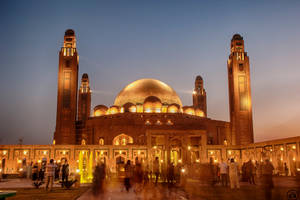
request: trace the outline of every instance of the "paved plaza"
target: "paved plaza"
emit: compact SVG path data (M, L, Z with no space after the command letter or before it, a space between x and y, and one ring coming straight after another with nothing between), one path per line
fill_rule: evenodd
M148 185L140 192L135 192L133 186L128 193L123 186L122 182L112 181L106 184L104 193L96 197L92 194L92 190L88 189L90 185L81 185L86 190L80 197L73 198L80 200L129 200L133 199L146 200L162 200L166 199L177 200L186 200L190 199L195 200L236 200L251 200L255 199L260 200L264 200L264 190L260 187L259 180L257 185L251 185L241 181L241 188L232 190L228 187L224 187L217 185L213 187L201 184L195 180L188 180L184 187L170 186L166 184L158 184L156 187L153 183ZM295 178L291 177L274 177L275 188L272 193L273 195L273 200L288 200L287 193L292 190L298 191L299 188ZM36 193L44 193L44 189L33 189L32 182L26 179L9 179L0 181L0 189L8 189L17 188L22 189L19 191L24 191L24 188L29 188L33 195L29 199L41 199L33 197ZM54 193L57 192L58 197L53 199L59 199L63 191L57 182L54 186ZM18 194L12 199L19 199ZM73 188L71 189L75 191L79 189ZM22 197L23 200L24 195Z

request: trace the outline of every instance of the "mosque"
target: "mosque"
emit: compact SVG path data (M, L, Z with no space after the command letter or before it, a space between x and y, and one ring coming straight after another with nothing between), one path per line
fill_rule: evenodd
M125 86L117 95L112 105L104 105L100 104L91 109L91 103L92 99L90 86L93 82L85 72L82 77L78 88L79 57L76 47L76 36L73 30L69 29L65 32L63 45L59 53L57 107L56 126L52 145L0 145L0 152L1 172L11 174L20 172L29 161L41 163L53 157L58 164L65 159L69 160L71 173L80 173L82 182L90 182L92 175L92 170L96 163L104 160L115 174L122 170L122 166L128 159L133 160L137 158L151 168L154 158L158 157L161 163L161 169L170 163L194 166L207 162L211 157L216 163L223 159L234 158L240 163L250 159L260 161L267 156L273 161L278 173L283 169L283 162L287 163L290 168L290 174L293 174L299 164L299 153L300 137L254 143L249 58L244 48L244 41L242 35L236 34L232 37L230 44L230 54L227 61L230 122L210 118L207 114L207 100L203 77L196 76L192 95L193 105L183 105L180 98L172 87L160 80L147 78L133 81Z

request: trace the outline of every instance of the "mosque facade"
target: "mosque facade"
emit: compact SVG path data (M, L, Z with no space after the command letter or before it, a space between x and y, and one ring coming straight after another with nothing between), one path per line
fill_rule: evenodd
M92 82L86 73L81 76L80 84L78 87L79 67L79 58L76 46L76 39L75 32L70 29L65 32L63 45L59 53L57 106L56 125L54 134L53 145L0 145L1 172L9 174L19 173L29 161L41 163L52 158L58 163L65 159L69 160L71 173L81 173L82 183L91 179L91 170L99 161L105 161L113 173L117 173L122 170L122 166L128 159L133 160L137 158L151 168L154 158L158 157L161 163L161 169L169 163L191 166L207 162L211 157L216 163L223 159L234 158L240 163L250 159L260 161L265 157L271 158L280 172L284 162L289 164L291 170L298 168L300 137L277 140L260 143L254 143L249 58L245 51L243 37L236 33L232 38L230 44L230 54L227 62L230 122L208 118L207 112L207 100L203 77L196 76L192 95L193 105L182 105L181 100L174 89L160 80L146 78L134 81L126 86L120 91L111 105L104 105L100 104L91 109L92 93L90 86Z

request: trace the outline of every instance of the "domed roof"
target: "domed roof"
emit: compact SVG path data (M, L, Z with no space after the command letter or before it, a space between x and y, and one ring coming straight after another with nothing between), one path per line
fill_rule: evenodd
M114 105L122 106L127 103L129 102L135 104L140 103L138 104L143 104L145 99L150 96L154 96L158 98L164 103L171 104L175 103L181 105L179 106L183 106L180 99L176 93L171 87L164 83L158 80L154 79L141 79L131 83L124 88L120 92L115 99Z
M161 103L161 101L158 97L154 96L148 96L144 101L144 103L149 102L154 102L152 103L157 102Z
M237 40L243 40L243 37L239 34L235 34L234 36L233 34L232 41Z
M65 32L65 36L74 36L75 34L74 30L70 29L67 29Z

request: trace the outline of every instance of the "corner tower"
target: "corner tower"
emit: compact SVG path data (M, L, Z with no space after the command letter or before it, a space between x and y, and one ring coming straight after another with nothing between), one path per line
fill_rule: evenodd
M90 90L88 74L85 73L82 75L80 88L79 90L78 109L78 119L79 121L83 121L87 120L90 115L91 105L91 90Z
M195 80L195 87L193 93L193 105L194 109L199 109L203 111L206 118L207 116L207 109L206 96L206 92L203 85L203 80L201 76L197 76Z
M244 42L243 38L239 34L235 34L231 41L231 53L228 60L227 64L228 70L229 92L230 116L232 139L231 143L234 145L240 145L249 144L254 142L253 133L252 107L251 98L250 73L249 58L244 50Z
M75 144L76 138L75 129L77 101L78 79L78 64L79 58L77 54L76 47L76 41L75 32L69 28L65 33L64 38L64 43L59 53L58 79L58 85L57 106L56 129L54 135L54 144Z

